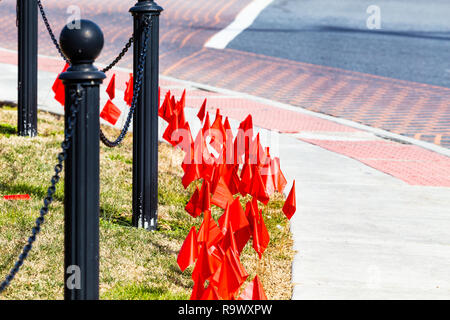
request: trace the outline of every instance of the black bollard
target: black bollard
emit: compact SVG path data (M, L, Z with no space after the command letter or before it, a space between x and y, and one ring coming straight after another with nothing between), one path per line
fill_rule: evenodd
M70 29L66 26L62 31L60 37L60 45L62 50L71 62L71 67L59 77L65 85L65 116L66 128L75 103L78 98L78 110L76 123L71 146L68 150L65 171L65 291L64 295L66 300L94 300L99 298L99 131L100 127L99 118L99 87L106 75L97 69L93 63L100 53L104 43L103 33L95 23L87 20L80 20L80 29Z
M37 135L37 57L38 35L37 21L38 11L37 0L17 0L17 7L18 41L18 135L23 136L30 136L32 137Z
M151 25L150 37L148 44L145 68L143 73L142 88L138 99L133 121L133 217L132 221L133 226L153 230L157 230L158 190L158 89L159 65L159 15L163 9L153 1L140 0L130 10L134 18L134 78L136 79L138 72L139 57L144 43L144 22L148 21Z

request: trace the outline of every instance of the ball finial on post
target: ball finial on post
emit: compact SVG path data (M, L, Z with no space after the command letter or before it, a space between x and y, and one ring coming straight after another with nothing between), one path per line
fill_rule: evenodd
M71 62L72 64L93 63L95 59L99 56L104 44L104 38L103 33L97 24L89 20L80 20L79 28L71 28L67 25L62 29L60 36L60 43L61 49L65 55Z

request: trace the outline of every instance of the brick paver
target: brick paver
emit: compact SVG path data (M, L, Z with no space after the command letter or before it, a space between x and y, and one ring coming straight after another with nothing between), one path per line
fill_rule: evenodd
M256 95L314 111L348 119L446 147L450 147L450 89L446 88L386 78L339 69L297 62L229 49L221 50L207 49L202 46L211 36L231 22L237 14L251 0L218 0L212 1L158 0L159 4L165 9L161 17L160 65L162 74ZM103 1L79 0L75 3L69 0L43 0L49 19L57 35L69 15L65 12L69 5L79 5L83 17L96 21L105 33L105 46L98 61L107 63L116 56L131 34L132 30L132 17L127 11L136 1L116 0ZM0 47L16 50L17 34L15 22L15 0L2 0L0 4ZM57 55L41 20L40 22L39 53L47 55ZM118 66L131 68L132 57L129 53ZM288 125L284 131L296 131ZM256 111L256 105L246 105Z

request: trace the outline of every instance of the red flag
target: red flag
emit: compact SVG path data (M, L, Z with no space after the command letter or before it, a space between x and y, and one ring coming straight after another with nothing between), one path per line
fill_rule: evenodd
M201 132L202 130L203 134L207 132L210 128L210 124L209 113L208 111L206 114L205 122L204 123Z
M125 101L127 105L131 106L133 97L133 82L134 82L132 73L130 73L129 76L129 80L130 81L126 82L126 89L124 93L124 101Z
M215 185L215 187L213 195L211 201L211 203L223 209L225 209L227 205L227 204L232 203L234 199L223 178L224 177L220 177Z
M200 299L201 300L218 300L220 299L216 287L210 284L206 289Z
M180 111L184 109L185 105L185 98L186 94L186 90L185 88L180 99L177 103L176 105L176 109Z
M185 148L186 153L185 158L181 166L185 172L189 164L197 164L201 170L203 166L203 162L204 154L208 152L204 138L203 132L200 129L193 143L191 141L190 152L189 154ZM188 140L192 141L192 135L188 123L186 122L184 129L187 130ZM185 144L184 147L188 147Z
M248 115L247 118L242 121L239 126L239 129L242 129L244 131L253 130L253 126L252 117L251 115ZM253 136L253 135L254 134L250 135Z
M234 156L235 160L234 163L242 163L242 156L245 155L244 162L245 163L249 163L250 165L249 158L249 153L250 147L252 144L253 137L253 133L252 129L246 129L239 128L236 136L234 142Z
M164 111L164 120L165 118L167 122L169 122L174 113L175 109L175 106L174 97L172 96L168 99L166 108Z
M230 191L233 195L239 193L239 189L240 181L239 174L238 176L239 165L233 165L229 166L226 166L227 169L224 175L224 180L228 187Z
M185 117L184 106L183 108L179 108L175 110L178 111L178 123L180 127L183 127L184 126L186 122Z
M293 215L296 211L296 204L295 185L295 179L293 182L293 185L287 198L282 210L288 219L290 220Z
M199 216L201 214L201 210L199 206L198 205L200 197L198 187L196 187L196 189L190 199L185 208L185 209L191 216L195 218Z
M218 286L218 292L219 296L226 300L233 299L234 295L247 278L248 274L245 269L242 265L240 261L239 257L232 249L228 249L225 255L224 260L218 272L220 272Z
M111 100L108 100L99 116L113 125L115 125L120 116L121 112L121 110L114 105Z
M246 214L247 219L249 222L250 229L253 234L254 226L254 221L259 222L258 206L256 198L252 198L252 200L247 202L246 205L245 216Z
M175 138L173 135L179 128L179 120L178 113L176 110L169 122L169 124L163 134L163 138L173 146L175 146L178 142L178 138L175 142Z
M269 149L267 146L266 151L265 161L266 162L262 163L261 174L264 186L267 193L270 196L275 192L276 188L274 183L272 170L271 163L272 161L270 157Z
M198 249L197 236L196 232L195 227L192 227L189 233L182 246L177 258L177 262L182 272L189 266L193 264L196 260L198 256Z
M186 157L190 158L191 157L193 153L194 143L192 136L190 127L188 122L185 122L184 127L183 125L182 130L178 130L176 135L173 139L178 139L178 143L174 146L179 148L186 153ZM184 162L183 161L182 166L183 167L184 166ZM181 137L181 142L180 140Z
M228 206L223 215L219 218L218 222L222 232L226 236L222 242L225 246L221 246L225 251L227 248L226 246L233 243L239 255L243 249L251 236L249 222L243 209L241 205L238 197ZM233 242L230 242L229 235L226 237L230 230L233 234Z
M264 184L260 173L260 169L258 166L254 166L252 183L252 187L250 192L249 192L252 196L256 197L259 201L266 205L269 202L270 198L266 191L265 185Z
M241 294L238 300L268 300L263 288L263 286L258 276L256 275L252 282L248 284L244 291Z
M211 140L210 143L213 148L218 152L220 152L226 141L226 132L224 127L222 123L222 117L219 112L219 108L218 110L217 108L217 112L215 120L211 126L210 131Z
M110 100L113 100L115 97L115 74L113 74L106 90L106 91L109 96Z
M198 233L197 238L198 243L205 243L209 247L213 245L219 241L223 236L219 228L214 220L211 215L211 211L205 211L203 221L201 225Z
M52 86L52 90L55 94L55 100L57 100L63 107L65 104L65 87L62 81L62 80L59 79L59 76L69 68L69 64L66 63L62 71L58 75L53 85Z
M170 90L168 91L167 91L162 105L161 106L158 111L159 116L167 122L169 122L172 117L173 111L172 113L171 102L171 98L170 100L171 94Z
M276 157L272 160L270 165L271 167L271 172L273 176L274 185L276 190L280 193L282 193L287 183L287 182L280 168L280 159Z
M191 157L185 157L183 162L182 167L185 172L182 182L185 188L193 181L203 177L205 179L204 172L204 156L207 152L207 148L202 131L200 130L198 133L193 145L193 152L191 152Z
M228 118L229 117L226 117L224 123L224 127L226 131L227 129L232 136L231 128ZM228 132L227 133L228 135Z
M241 179L239 185L239 190L242 195L245 196L251 191L253 177L252 168L250 164L245 163L241 171Z
M190 298L190 300L200 300L204 293L205 292L204 283L200 283L200 279L192 279L194 280L194 284L192 292ZM197 276L198 278L198 275Z
M221 249L226 252L229 248L233 250L234 250L237 255L240 255L240 251L238 248L235 237L234 236L234 231L231 224L228 223L230 222L224 222L227 224L227 228L222 228L222 232L224 236L221 241L220 244Z
M232 226L234 231L237 231L241 229L245 228L249 226L249 223L246 216L241 204L238 196L229 206L228 215L229 213L229 221ZM228 212L226 212L219 218L218 222L222 229L227 227L224 223L226 220L226 215L224 215Z
M256 164L260 166L267 162L266 161L266 155L262 146L261 147L260 138L260 134L258 133L255 139L249 144L249 148L245 150L245 158L248 163L252 164Z
M192 164L187 164L185 167L185 173L182 179L182 183L185 189L194 181L201 178L201 165L199 165L195 163L190 163Z
M205 99L197 115L197 116L200 120L202 123L205 116L206 110L206 106L207 100L205 97Z
M200 190L199 205L202 212L209 211L211 210L211 202L210 185L208 181L204 180L203 182Z
M262 210L260 210L259 214L258 212L258 217L254 217L253 220L253 247L258 254L260 259L261 259L262 255L266 249L270 241L270 237L263 218L262 214Z
M224 147L222 150L222 158L220 163L225 163L229 165L233 165L231 164L237 165L238 163L234 153L235 151L233 139L234 139L233 133L229 122L228 117L226 117L224 123L223 127L225 130L225 142ZM235 192L233 191L230 186L230 190L231 190L233 194Z
M30 195L26 194L22 194L18 195L7 195L3 196L4 200L29 200L31 199Z
M192 279L202 288L204 288L204 282L213 274L214 270L208 250L206 245L202 244L199 251L198 258L192 273Z

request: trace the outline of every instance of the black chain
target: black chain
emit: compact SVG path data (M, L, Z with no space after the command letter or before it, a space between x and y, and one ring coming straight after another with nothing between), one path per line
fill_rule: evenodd
M57 40L52 30L45 13L41 0L37 0L37 3L39 7L39 9L45 25L53 43L61 56L65 61L67 64L71 64L70 63L69 59L65 56L61 49Z
M133 90L133 94L131 106L125 123L123 128L120 134L116 140L112 141L107 138L104 134L102 130L100 130L100 140L107 146L112 148L118 146L123 140L128 132L135 109L136 108L137 100L141 90L142 83L148 47L149 34L152 26L152 20L147 15L144 20L144 41L143 45L142 52L140 53L136 79L134 79Z
M70 65L70 61L69 60L64 54L61 49L54 33L50 25L41 1L42 0L37 0L38 6L45 25L48 32L53 43L58 51L60 55L65 61L67 63ZM128 51L132 44L134 40L134 36L131 36L119 54L113 61L113 62L103 69L101 71L105 73L114 67L123 57ZM17 3L19 4L19 0Z
M103 69L101 71L105 73L114 67L123 57L127 52L133 43L134 41L134 36L135 35L131 36L127 43L126 42L125 46L119 54L112 62L112 63Z
M120 134L116 140L112 141L107 138L100 128L100 140L107 146L112 148L118 146L123 140L128 133L129 129L136 105L137 99L140 93L147 51L149 35L152 25L151 17L145 16L144 21L144 36L145 34L143 49L140 55L139 60L137 77L134 81L133 88L133 95L132 102L125 124ZM63 59L70 65L70 62L62 51L49 23L44 9L41 0L37 0L38 6L45 25L53 43ZM131 46L134 42L134 34L128 41L125 46L119 54L113 61L113 62L102 70L102 72L107 72L119 62L128 51Z
M39 217L35 220L35 225L32 229L32 234L28 239L27 244L25 245L14 266L4 280L0 285L0 294L7 288L20 269L32 248L34 242L41 229L41 225L45 222L45 217L49 210L49 206L53 201L53 196L56 191L56 186L60 179L60 174L63 169L63 163L67 157L67 150L70 148L77 118L77 114L79 110L79 103L82 98L81 91L82 90L78 89L72 91L71 96L74 103L71 109L72 113L68 119L64 134L65 138L61 145L62 151L57 155L58 162L54 168L55 173L51 179L51 184L47 191L47 196L44 200L44 205L41 207Z

